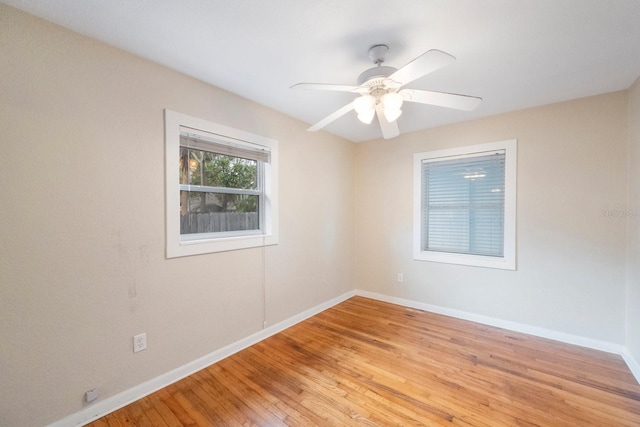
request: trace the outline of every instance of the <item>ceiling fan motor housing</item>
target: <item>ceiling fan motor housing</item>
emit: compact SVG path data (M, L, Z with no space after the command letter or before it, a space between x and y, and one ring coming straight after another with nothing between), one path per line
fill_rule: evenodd
M357 81L357 84L365 87L382 86L386 78L398 70L394 67L386 66L378 66L369 69L360 74Z

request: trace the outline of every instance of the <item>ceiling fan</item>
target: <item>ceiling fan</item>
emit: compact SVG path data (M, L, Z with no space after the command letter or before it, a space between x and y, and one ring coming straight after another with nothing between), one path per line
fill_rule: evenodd
M345 85L314 83L299 83L290 87L294 89L302 89L351 92L361 94L358 98L329 115L310 127L308 131L317 131L354 109L360 121L367 124L372 122L374 115L378 118L384 139L389 139L399 135L399 129L396 121L402 112L401 108L404 101L438 106L468 111L475 109L483 99L477 97L415 89L401 88L409 83L427 74L449 65L455 61L455 57L438 50L430 50L421 55L399 69L382 65L389 47L383 44L373 45L369 50L369 57L376 65L360 74L357 81L357 85Z

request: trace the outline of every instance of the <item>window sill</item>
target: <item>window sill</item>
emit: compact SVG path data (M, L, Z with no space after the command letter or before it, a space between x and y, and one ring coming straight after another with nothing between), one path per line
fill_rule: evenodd
M515 256L496 257L462 254L426 251L418 251L414 253L413 259L419 261L428 261L442 263L453 264L509 270L516 270Z
M167 248L167 257L171 258L209 253L223 252L250 248L274 245L278 245L278 238L274 235L255 235L251 236L244 236L204 239L179 241L172 244L168 244Z

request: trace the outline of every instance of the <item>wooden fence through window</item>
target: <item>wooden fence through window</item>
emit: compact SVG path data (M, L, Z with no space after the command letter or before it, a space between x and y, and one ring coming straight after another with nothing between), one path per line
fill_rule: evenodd
M214 212L212 213L192 213L181 215L181 222L180 226L181 234L220 232L247 230L255 230L259 229L258 212Z

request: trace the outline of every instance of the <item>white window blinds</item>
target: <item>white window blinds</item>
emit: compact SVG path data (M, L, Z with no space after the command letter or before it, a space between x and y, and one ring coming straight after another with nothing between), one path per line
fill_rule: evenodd
M421 172L422 182L422 196L421 219L422 225L421 250L430 251L502 257L504 253L505 177L505 150L458 158L444 158L423 160Z
M270 163L270 151L262 147L253 146L246 143L239 144L228 138L220 137L208 137L201 134L195 134L182 130L180 131L180 146L203 151L212 152L219 154L267 163Z

